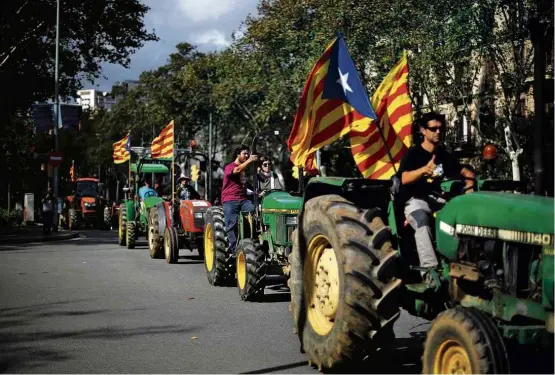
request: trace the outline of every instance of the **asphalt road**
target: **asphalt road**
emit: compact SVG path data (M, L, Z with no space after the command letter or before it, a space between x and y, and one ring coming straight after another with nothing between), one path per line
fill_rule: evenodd
M288 310L289 292L278 284L266 288L266 301L262 303L246 303L241 301L235 288L217 288L208 284L202 262L191 259L195 254L182 249L179 265L167 265L164 260L150 260L145 240L139 242L137 248L132 250L117 246L115 232L84 231L86 237L61 242L0 246L0 372L69 373L315 373L299 350L298 338L293 333L291 316ZM394 348L373 360L370 367L359 370L364 373L419 373L423 338L429 326L428 322L403 314L396 325L397 338Z

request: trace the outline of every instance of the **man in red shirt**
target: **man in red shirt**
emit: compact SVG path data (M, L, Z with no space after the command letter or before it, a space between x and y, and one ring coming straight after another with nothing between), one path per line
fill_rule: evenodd
M234 161L225 166L223 184L221 194L221 200L223 204L224 218L231 252L235 254L236 244L236 237L235 228L238 220L239 212L254 212L254 206L252 202L247 199L246 188L245 184L241 181L241 177L247 167L259 157L250 154L248 146L242 146L234 150Z

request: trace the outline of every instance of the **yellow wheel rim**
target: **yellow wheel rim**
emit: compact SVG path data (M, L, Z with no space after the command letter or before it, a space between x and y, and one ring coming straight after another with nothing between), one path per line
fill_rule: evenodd
M71 215L67 215L69 216L69 220L67 221L69 221L68 226L69 230L72 230L72 225L73 227L72 223L73 225L72 217Z
M434 359L434 364L433 368L435 374L471 374L475 373L472 368L468 353L460 344L453 340L446 340L441 344L436 353Z
M318 235L309 243L306 261L304 267L303 278L305 297L308 302L307 310L308 320L312 327L316 333L323 336L328 334L333 327L339 302L339 273L337 260L333 249L328 239L322 235Z
M245 254L241 251L240 251L237 256L237 276L238 284L241 289L244 289L246 284L247 274L247 270Z
M204 233L204 255L206 267L208 271L212 271L214 264L214 246L213 242L212 227L210 223L206 223Z

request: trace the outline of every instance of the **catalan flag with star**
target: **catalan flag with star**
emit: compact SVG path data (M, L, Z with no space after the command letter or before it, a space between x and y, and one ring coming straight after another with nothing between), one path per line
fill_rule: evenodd
M333 142L349 133L352 127L360 122L368 124L372 120L377 120L376 115L350 55L342 35L338 34L315 64L305 84L288 142L288 147L291 154L290 159L295 166L311 171L315 169L314 154L318 149Z
M172 120L162 131L159 136L155 138L152 142L151 147L151 157L157 159L169 159L173 158L174 150L174 121Z
M372 97L371 102L379 119L378 125L373 119L370 123L360 123L354 126L350 134L351 150L357 166L364 177L372 179L389 179L395 173L395 169L413 141L411 132L413 120L412 115L412 107L408 87L408 62L406 50L401 58L384 79Z
M117 142L113 143L113 158L115 164L120 164L125 162L130 159L130 144L131 138L129 132L123 139Z

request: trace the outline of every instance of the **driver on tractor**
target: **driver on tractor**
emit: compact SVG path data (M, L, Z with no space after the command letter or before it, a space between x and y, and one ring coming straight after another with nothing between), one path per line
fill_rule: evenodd
M190 185L188 183L191 179L186 175L182 173L178 179L179 187L178 191L178 195L181 200L197 200L201 199L200 194Z
M158 195L156 191L150 187L150 179L145 177L143 181L144 185L139 189L138 194L141 201L142 201L147 197L156 196Z
M423 137L422 143L410 148L401 161L398 175L401 179L400 200L405 203L404 212L407 222L413 228L417 251L421 268L429 270L434 268L439 264L434 250L433 241L432 216L434 212L439 211L446 201L436 193L441 191L439 184L444 177L450 178L462 175L465 180L465 192L469 193L473 190L475 182L475 176L473 172L460 164L458 160L445 150L441 145L441 136L445 131L445 117L435 112L428 112L421 118L419 125L419 129ZM426 277L426 282L432 284L433 280L427 271L422 271L422 276Z

